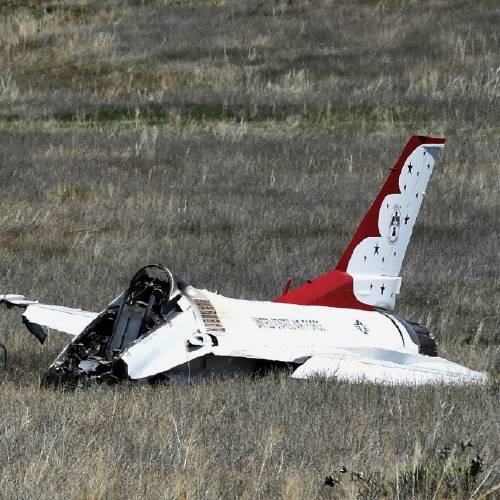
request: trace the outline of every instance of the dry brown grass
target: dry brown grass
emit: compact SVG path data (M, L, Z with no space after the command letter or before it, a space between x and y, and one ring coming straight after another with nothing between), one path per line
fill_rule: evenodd
M346 2L294 0L293 4L236 0L197 2L180 1L44 2L31 0L0 3L0 238L1 292L18 292L49 302L98 310L116 294L140 265L160 261L197 286L217 289L227 295L266 299L277 295L289 276L299 282L321 273L335 263L409 134L445 134L448 138L445 154L432 180L406 261L398 313L430 325L446 357L493 374L490 385L479 388L393 388L320 381L295 382L282 375L260 379L234 378L181 386L125 385L73 392L39 390L39 376L65 343L55 333L41 349L9 312L0 316L0 340L8 346L9 362L0 375L0 496L7 498L205 498L482 497L500 482L498 367L500 334L499 223L500 126L498 109L500 57L498 31L500 12L496 2L427 1ZM477 453L485 463L476 475L471 468ZM322 485L327 474L341 481L333 487Z

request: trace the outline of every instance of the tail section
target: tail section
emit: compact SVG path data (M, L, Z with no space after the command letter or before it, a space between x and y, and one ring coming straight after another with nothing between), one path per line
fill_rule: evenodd
M274 301L307 305L318 305L367 309L378 307L391 311L394 307L396 296L399 292L401 281L399 274L404 257L429 179L436 161L438 152L444 147L445 140L441 138L414 136L408 142L386 181L361 223L335 269L279 297Z

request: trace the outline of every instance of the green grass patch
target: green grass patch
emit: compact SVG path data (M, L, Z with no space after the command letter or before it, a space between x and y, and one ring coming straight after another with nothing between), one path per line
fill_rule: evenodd
M27 122L38 123L49 122L58 127L78 126L82 127L139 125L150 126L174 125L178 128L189 125L198 124L202 125L212 122L239 123L243 122L256 123L274 123L293 122L300 128L323 126L355 126L362 125L374 127L382 123L397 123L415 127L428 126L432 121L432 116L425 112L409 110L396 111L360 110L342 110L301 114L263 108L255 110L245 106L228 107L221 104L187 104L181 107L165 105L154 105L131 107L105 107L90 111L83 110L63 112L27 121L18 115L8 115L0 118L0 124L14 126L18 123Z
M98 10L106 9L106 6L100 7L87 3L70 3L63 1L25 0L6 0L0 2L0 14L10 16L23 12L28 13L36 19L40 19L47 16L52 16L59 22L74 23L78 23L83 21Z
M235 227L228 222L221 221L216 223L205 224L201 221L192 221L180 224L172 228L171 233L179 235L188 235L201 236L209 234L217 234L232 235L235 231Z
M88 196L87 190L83 188L79 185L66 183L58 186L51 194L51 198L55 201L59 203L64 203L85 200Z

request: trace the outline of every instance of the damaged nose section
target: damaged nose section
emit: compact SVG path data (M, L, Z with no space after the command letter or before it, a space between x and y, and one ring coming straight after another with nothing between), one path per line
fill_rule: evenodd
M111 383L128 377L127 365L120 357L124 350L143 339L166 322L171 315L180 310L177 303L182 296L174 276L166 267L159 265L148 265L138 271L132 279L127 290L116 299L66 347L47 370L42 379L42 386L65 384L77 386L105 382Z

